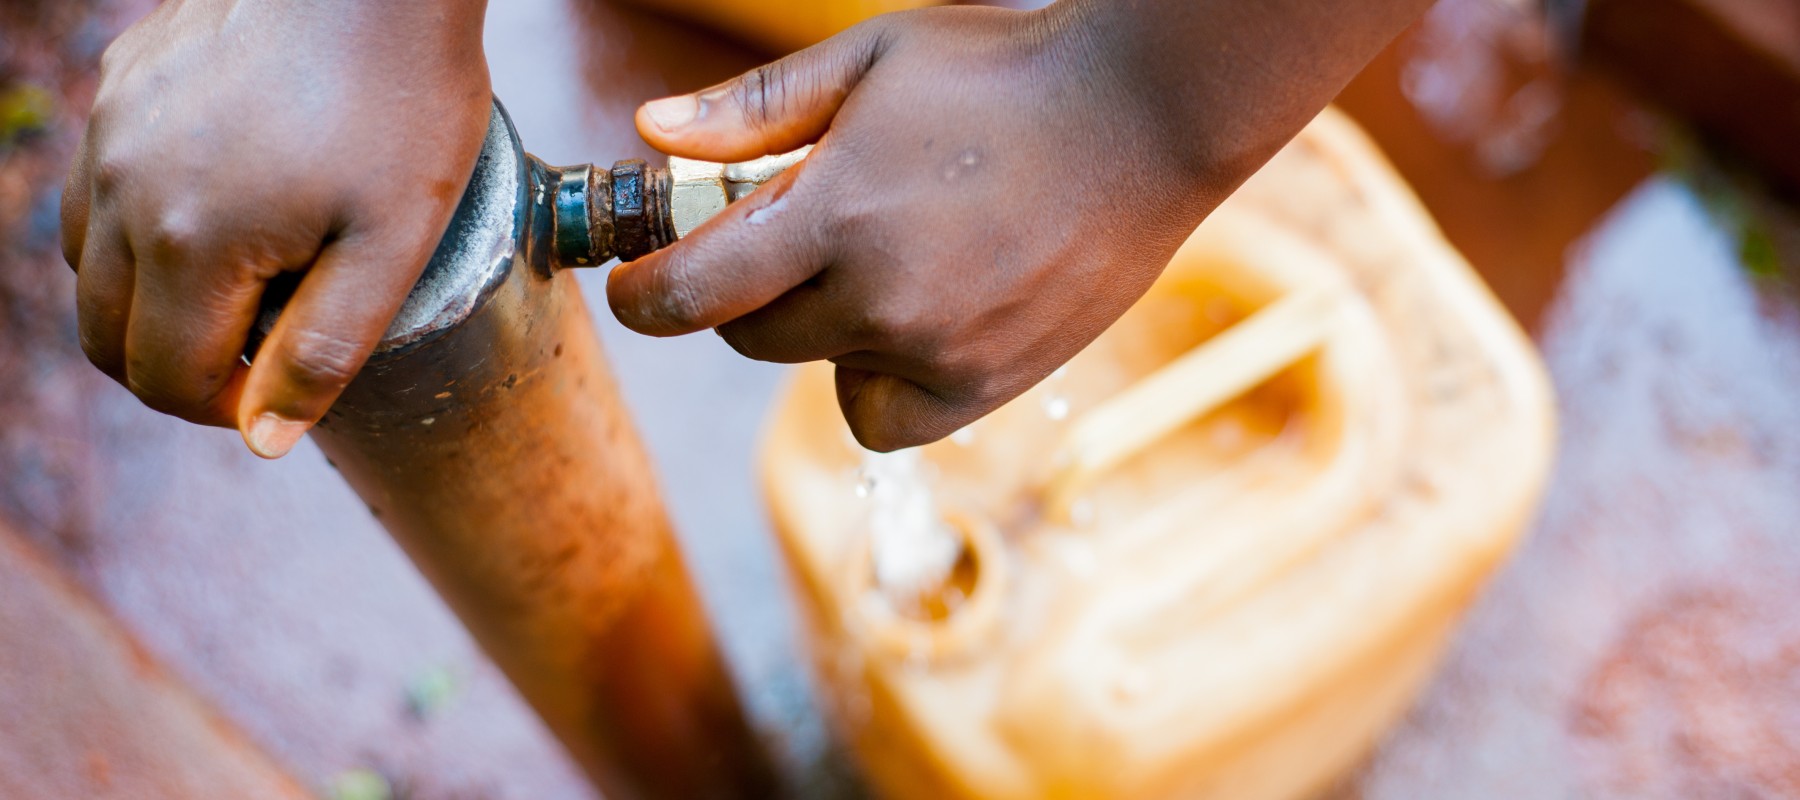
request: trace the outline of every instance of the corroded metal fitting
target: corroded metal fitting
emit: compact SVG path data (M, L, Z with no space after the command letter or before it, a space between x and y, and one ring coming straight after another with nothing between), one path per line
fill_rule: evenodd
M561 268L594 267L615 257L626 262L668 246L804 158L811 151L811 145L792 152L739 163L727 164L672 157L667 169L654 168L637 159L616 162L608 171L589 165L562 167L539 166L544 184L554 186L551 233L551 266Z

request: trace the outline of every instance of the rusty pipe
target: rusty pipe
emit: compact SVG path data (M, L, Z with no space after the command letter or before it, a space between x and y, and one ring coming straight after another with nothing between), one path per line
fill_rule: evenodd
M610 797L767 797L773 792L772 771L744 717L672 532L644 449L628 417L575 281L558 266L597 265L612 255L636 256L674 240L673 178L629 161L609 170L551 167L524 153L509 119L497 102L478 164L445 237L376 351L312 434L321 448L595 783ZM278 297L266 307L258 328L265 333L280 310Z

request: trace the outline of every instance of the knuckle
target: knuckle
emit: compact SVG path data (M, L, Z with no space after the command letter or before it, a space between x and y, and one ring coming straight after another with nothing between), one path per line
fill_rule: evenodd
M194 419L196 409L204 405L205 398L196 398L191 390L180 383L159 377L155 364L133 358L127 367L125 384L127 389L146 406L158 412L186 419Z
M653 295L656 299L655 315L668 327L683 330L690 330L701 326L703 307L699 293L690 281L683 277L683 271L670 264L670 268L661 270L657 273Z
M147 243L152 254L163 257L193 252L198 248L204 231L200 215L180 207L169 207L157 214L151 225Z
M766 129L778 118L784 82L783 69L778 62L760 66L744 74L733 87L734 100L742 111L744 124L757 132Z
M135 37L135 30L128 30L103 50L99 61L98 76L103 84L110 78L116 75L126 57L126 51Z
M1011 382L992 370L976 369L971 371L974 376L968 383L964 395L970 403L983 407L996 406L1008 400L1017 393L1012 387Z
M869 333L884 341L903 339L916 329L918 312L911 303L890 301L873 305L865 309L858 319L859 324Z
M735 324L725 324L714 329L718 335L728 346L742 357L753 360L762 360L755 353L750 343L750 338L742 328Z
M116 377L119 373L118 365L112 349L101 342L99 338L90 331L83 329L79 334L79 343L84 354L91 364L105 374Z
M63 223L60 238L60 248L64 259L68 266L79 271L81 264L82 251L85 245L85 220L71 220Z
M978 347L964 345L959 347L950 346L935 348L925 359L925 365L932 374L940 376L972 391L983 388L992 381L986 356Z
M333 335L317 331L298 331L287 337L281 353L281 361L289 379L304 389L340 390L349 384L360 369L367 355L354 343Z
M93 184L96 191L102 195L115 193L125 186L135 170L133 160L127 156L116 151L103 153L96 161L93 174Z

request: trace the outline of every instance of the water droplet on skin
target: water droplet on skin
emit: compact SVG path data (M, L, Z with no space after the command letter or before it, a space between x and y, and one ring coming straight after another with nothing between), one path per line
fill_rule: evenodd
M1070 403L1067 397L1060 395L1047 395L1043 401L1043 408L1048 417L1054 421L1060 421L1066 419L1070 412Z
M863 470L859 470L856 484L854 490L856 497L863 499L869 498L873 493L877 483L875 477Z
M768 222L785 209L788 201L784 193L773 202L752 211L746 216L746 223L753 225L762 225Z

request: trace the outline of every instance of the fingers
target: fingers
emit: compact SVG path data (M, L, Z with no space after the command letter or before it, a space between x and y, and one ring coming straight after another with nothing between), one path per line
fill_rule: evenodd
M817 210L801 183L806 168L804 162L774 179L671 247L615 268L608 280L608 299L620 322L637 332L657 336L674 336L717 327L767 304L819 272L832 256L823 227L827 215Z
M828 284L832 274L825 273L796 287L761 308L717 327L716 331L728 345L745 357L768 362L788 364L829 359L873 345L870 326L855 316L856 303Z
M266 459L285 455L315 422L322 417L367 360L406 297L429 253L429 244L397 248L370 238L344 237L330 243L308 271L256 355L245 382L236 413L236 423L250 449ZM410 269L394 268L406 264L417 265Z
M740 161L791 150L819 139L846 98L886 47L886 27L877 21L860 25L811 48L795 53L702 92L652 101L639 109L636 120L639 132L653 147L674 155L721 162Z
M126 363L125 340L135 282L131 251L122 238L96 235L87 237L78 259L76 302L80 344L92 364L122 385L126 383Z
M983 409L969 409L945 400L917 383L893 374L869 371L838 364L835 375L839 404L853 435L863 447L880 453L929 443L949 435L980 416Z
M228 245L164 241L160 246L147 243L134 248L139 254L130 318L126 332L127 387L151 408L200 424L234 428L239 395L247 371L241 360L249 330L255 319L264 282L281 268L279 263L257 264ZM217 258L223 263L196 263L195 256Z
M65 260L73 270L79 271L82 253L84 249L92 199L92 186L90 176L90 157L89 135L84 135L79 146L69 175L65 183L61 201L61 244Z

